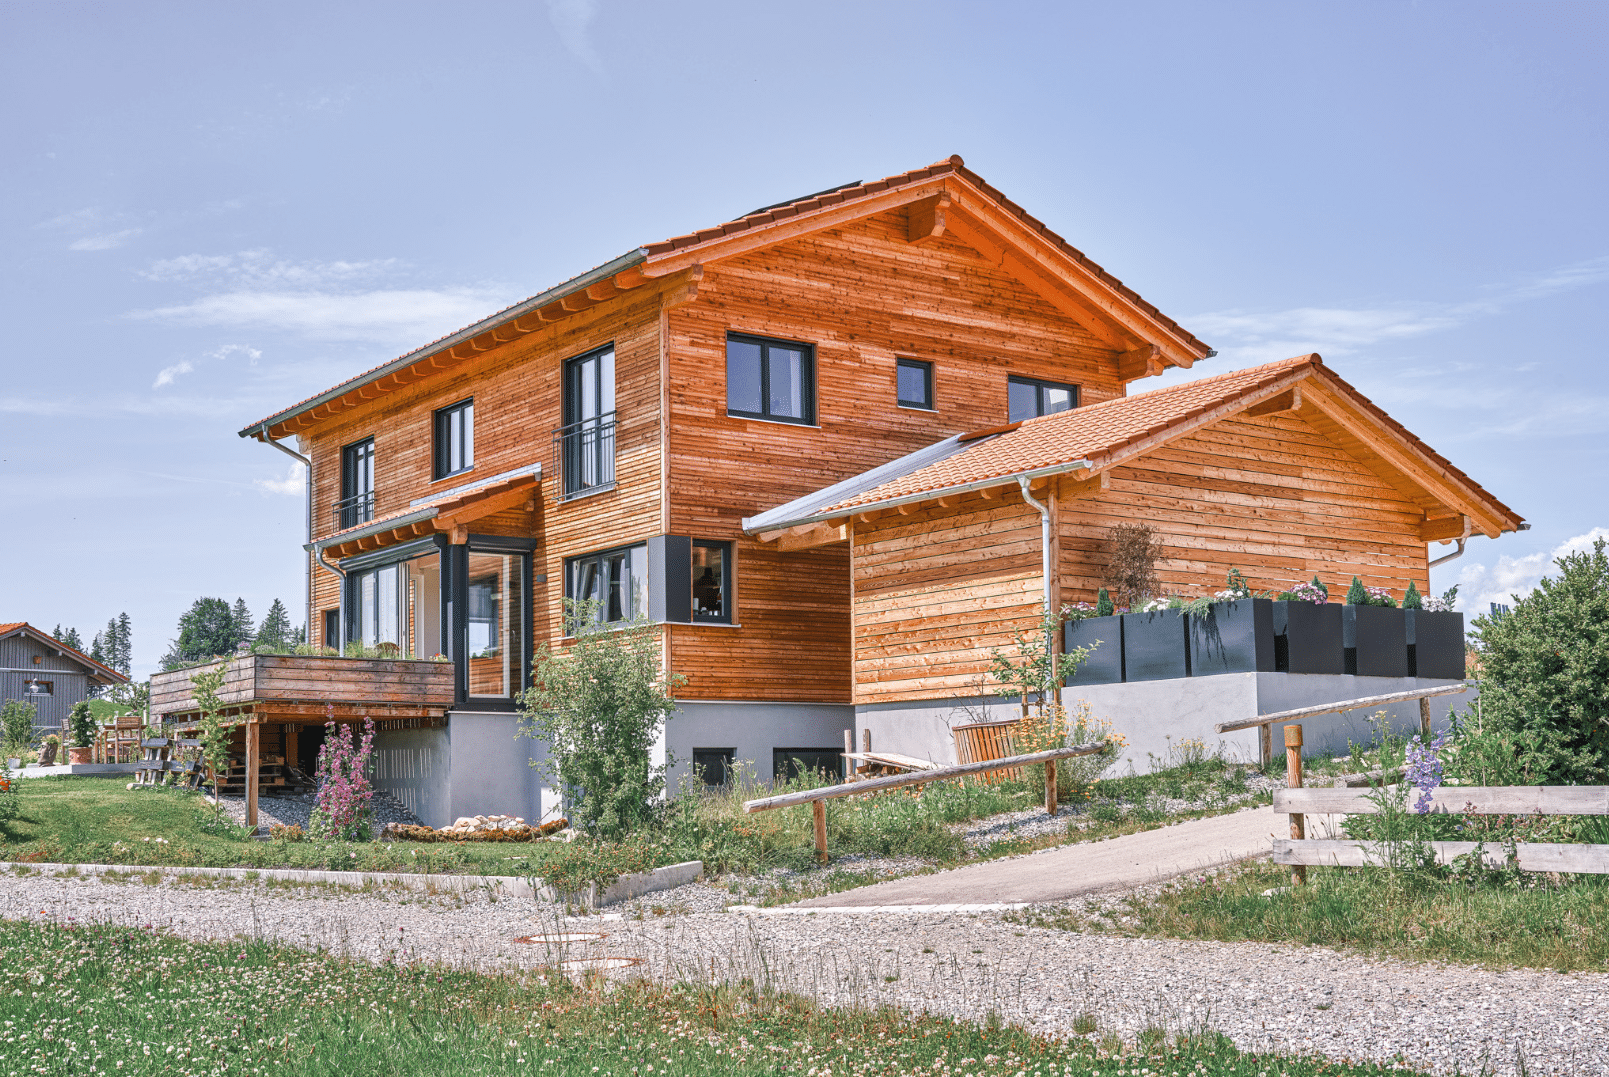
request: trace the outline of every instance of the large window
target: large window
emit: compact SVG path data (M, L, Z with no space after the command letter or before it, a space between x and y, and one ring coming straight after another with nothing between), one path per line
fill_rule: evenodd
M434 413L434 478L438 479L468 471L473 467L473 446L474 442L473 399L462 401Z
M1030 418L1062 412L1078 406L1078 386L1012 376L1008 382L1008 421L1015 422Z
M727 386L729 415L805 424L815 423L814 350L808 345L733 334L727 340Z
M596 623L612 623L628 621L648 613L648 557L645 543L570 559L566 565L566 598L588 604L592 621ZM572 623L566 629L572 634L579 625Z
M440 555L434 551L422 556L349 573L347 639L383 656L426 659L444 651L441 639L441 580ZM333 646L336 636L334 611L325 611L325 644Z
M691 547L692 600L691 604L692 618L697 621L728 623L732 620L731 597L732 560L730 543L699 540L694 540Z
M374 515L374 443L372 438L368 438L342 449L342 496L336 507L340 528L347 528L372 520Z
M485 553L470 550L467 559L467 613L468 694L473 697L510 697L521 689L522 661L524 652L523 575L525 554Z
M564 424L557 436L564 497L572 497L612 486L614 482L615 432L615 355L611 347L566 361L564 372Z
M934 406L933 383L933 368L930 362L912 359L900 358L897 362L897 404L902 407L933 410Z

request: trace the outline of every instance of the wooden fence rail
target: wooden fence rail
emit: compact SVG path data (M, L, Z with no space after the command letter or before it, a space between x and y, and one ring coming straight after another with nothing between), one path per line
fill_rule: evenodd
M1609 815L1609 786L1439 786L1433 791L1429 811L1436 814ZM1273 804L1276 811L1322 814L1368 814L1377 811L1368 789L1318 788L1290 788L1275 791Z
M1389 853L1383 842L1329 839L1287 840L1276 839L1273 843L1272 862L1287 865L1358 867L1385 866L1389 861ZM1516 843L1513 847L1516 867L1521 871L1609 874L1609 845L1585 844ZM1438 863L1448 864L1456 857L1474 852L1478 846L1476 842L1435 841L1423 843L1432 849ZM1501 868L1508 864L1510 845L1487 842L1483 848L1483 861L1488 867Z
M1054 815L1057 795L1055 762L1060 759L1095 754L1105 749L1107 742L1101 741L1000 759L955 765L915 773L874 778L751 800L744 803L744 813L752 813L808 803L812 804L817 855L824 863L827 858L825 815L825 800L846 796L863 794L1038 764L1046 764L1046 811Z
M1262 762L1266 763L1272 760L1271 725L1283 722L1412 700L1419 700L1422 737L1428 744L1431 732L1429 699L1436 696L1466 693L1470 688L1465 683L1363 697L1259 715L1252 718L1216 723L1213 730L1219 734L1259 727Z

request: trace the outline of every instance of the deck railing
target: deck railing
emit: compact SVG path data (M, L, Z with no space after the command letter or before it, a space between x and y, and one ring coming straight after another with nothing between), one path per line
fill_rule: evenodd
M337 529L342 530L370 521L374 518L375 496L373 490L336 501L331 508L335 517Z
M561 427L553 435L556 460L561 476L561 499L567 499L612 486L615 480L615 453L616 431L615 413L611 412Z

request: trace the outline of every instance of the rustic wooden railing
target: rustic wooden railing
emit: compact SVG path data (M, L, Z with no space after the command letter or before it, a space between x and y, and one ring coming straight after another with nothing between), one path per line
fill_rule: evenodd
M1443 786L1433 791L1428 812L1440 814L1510 815L1609 815L1609 786L1531 786L1509 787ZM1294 821L1291 840L1274 840L1273 861L1294 866L1293 879L1303 865L1357 867L1383 865L1386 861L1386 842L1355 839L1301 839ZM1519 870L1609 874L1609 845L1577 843L1519 843L1512 846L1516 866ZM1275 791L1274 810L1300 820L1306 814L1372 814L1379 811L1368 790L1328 788L1297 788ZM1475 851L1482 843L1463 841L1426 841L1440 864ZM1486 842L1482 857L1489 867L1504 867L1508 862L1510 845Z
M863 794L1037 764L1046 764L1046 811L1055 814L1057 795L1056 760L1093 754L1103 751L1107 742L1102 741L1006 758L942 767L915 773L868 779L752 800L744 803L744 811L749 814L807 803L812 805L817 856L824 863L827 859L825 800L846 796Z
M1427 744L1431 734L1429 699L1436 696L1466 693L1470 687L1465 684L1454 684L1357 698L1320 704L1314 706L1258 715L1252 718L1216 723L1213 730L1219 734L1259 727L1262 761L1267 764L1272 758L1272 725L1318 716L1418 699L1422 733Z

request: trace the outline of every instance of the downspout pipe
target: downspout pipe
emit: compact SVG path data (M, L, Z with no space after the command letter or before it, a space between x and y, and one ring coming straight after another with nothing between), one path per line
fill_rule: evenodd
M1056 606L1054 602L1052 572L1051 515L1048 505L1035 499L1030 492L1028 476L1019 476L1017 481L1025 502L1040 512L1041 522L1042 573L1044 588L1044 622L1046 626L1045 642L1047 665L1051 673L1051 680L1055 681L1054 633L1050 626Z
M311 460L270 437L267 431L267 422L259 426L257 433L258 439L284 453L303 465L306 471L306 523L307 541L310 545L313 540L313 472ZM304 590L305 608L304 628L309 645L312 637L312 625L313 591L311 562L306 566ZM324 561L320 552L318 561L344 580L342 574Z
M1457 547L1455 551L1428 563L1427 570L1461 557L1465 551L1466 543L1472 533L1472 520L1466 515L1464 519L1463 534L1456 539Z

